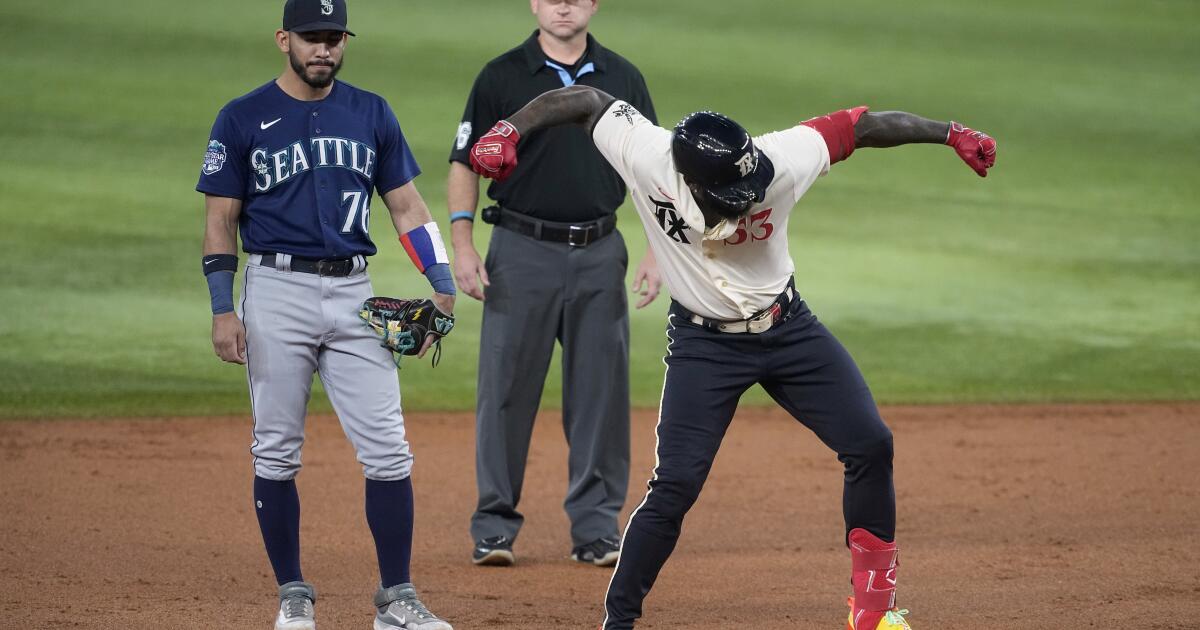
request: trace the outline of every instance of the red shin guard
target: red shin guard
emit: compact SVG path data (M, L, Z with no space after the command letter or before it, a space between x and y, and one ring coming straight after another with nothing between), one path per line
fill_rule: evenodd
M884 542L864 529L857 528L850 531L848 538L852 561L852 579L854 598L852 614L854 630L875 630L884 613L895 606L896 570L898 563L896 544Z

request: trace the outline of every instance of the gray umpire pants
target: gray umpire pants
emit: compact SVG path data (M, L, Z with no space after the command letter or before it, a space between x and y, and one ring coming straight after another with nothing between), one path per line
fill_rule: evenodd
M476 458L479 501L470 526L473 540L503 535L515 540L524 519L518 509L534 421L556 340L562 345L563 427L569 450L569 478L564 507L570 520L573 545L579 546L603 537L619 538L617 518L626 496L629 474L629 440L628 309L624 281L629 257L619 231L583 247L536 240L504 228L494 228L485 264L490 278L482 320L477 398Z

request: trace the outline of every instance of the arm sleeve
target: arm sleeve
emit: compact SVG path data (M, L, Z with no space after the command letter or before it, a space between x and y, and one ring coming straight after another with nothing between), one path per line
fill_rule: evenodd
M220 111L213 125L201 168L196 190L202 193L245 200L248 188L248 156L245 138L231 113L225 108Z
M670 149L670 132L653 124L629 103L616 99L605 107L593 126L592 138L599 151L630 186L635 181L639 158L654 159Z
M802 122L801 125L811 127L820 133L826 144L831 164L841 161L849 157L856 147L856 139L855 126L863 114L867 112L868 107L863 106L850 109L841 110L822 116L816 117Z
M470 149L478 139L500 120L501 115L487 76L487 67L477 77L469 96L449 156L449 161L470 165L469 157Z
M407 143L395 114L387 103L383 101L381 109L381 119L378 124L379 136L377 145L379 149L378 164L375 176L375 183L378 194L382 195L413 180L421 171Z

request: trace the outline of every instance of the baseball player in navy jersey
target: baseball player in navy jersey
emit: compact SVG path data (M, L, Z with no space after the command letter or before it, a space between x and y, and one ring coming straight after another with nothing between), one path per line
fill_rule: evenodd
M657 428L656 465L644 499L631 515L624 534L622 552L605 597L604 630L628 629L642 615L642 603L676 544L684 516L696 500L742 394L755 383L835 452L845 468L843 508L853 587L847 630L898 630L911 628L895 604L897 558L895 500L892 476L893 441L862 376L849 354L808 309L793 282L794 265L788 250L787 223L792 208L814 182L859 147L890 147L912 143L946 143L982 177L994 163L996 144L989 136L956 123L937 122L902 112L871 113L863 106L808 120L792 128L755 137L729 118L706 111L688 115L671 131L653 125L632 106L593 88L578 86L548 92L496 126L473 146L472 166L483 175L503 180L515 165L520 137L550 124L577 123L589 127L596 146L627 183L673 301L669 311L665 383Z
M434 287L433 300L444 313L452 313L455 291L440 234L412 180L420 173L393 112L382 97L335 80L349 35L345 0L288 0L275 41L288 62L280 76L223 107L213 126L196 190L204 193L207 214L203 264L212 300L214 349L222 360L247 365L253 417L254 506L281 595L275 630L314 630L316 591L301 573L299 537L299 500L294 479L300 470L306 411L314 372L318 375L364 470L366 517L375 542L381 582L375 597L374 630L450 630L451 626L428 611L414 589L409 571L413 526L412 457L406 437L395 364L392 355L357 317L361 306L373 294L365 260L377 251L367 232L372 191L379 193L409 254ZM238 233L248 256L239 303L235 311L232 295ZM422 355L434 338L429 336L421 350Z

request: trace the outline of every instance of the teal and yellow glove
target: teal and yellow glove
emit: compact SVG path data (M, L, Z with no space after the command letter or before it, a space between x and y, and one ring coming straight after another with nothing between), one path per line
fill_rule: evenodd
M433 337L434 352L432 362L435 367L440 360L441 348L441 338L447 335L454 327L455 319L453 315L444 313L429 299L402 299L383 297L372 297L364 302L359 312L360 319L380 337L382 346L393 352L398 366L403 355L414 356L419 354L427 339Z

